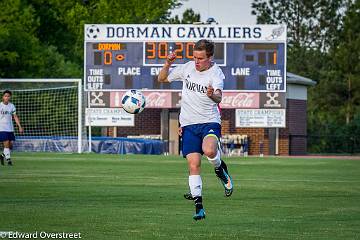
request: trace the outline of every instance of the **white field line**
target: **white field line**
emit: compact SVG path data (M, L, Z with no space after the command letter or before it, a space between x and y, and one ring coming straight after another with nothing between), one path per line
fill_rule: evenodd
M160 180L164 178L162 177L145 177L139 176L132 178L121 176L108 176L103 174L95 175L72 174L65 174L61 173L61 174L56 173L42 174L44 173L39 174L33 173L25 173L17 174L15 173L11 175L13 176L20 177L44 177L57 178L61 177L78 178L101 178L114 179L133 180L134 178L139 179ZM300 179L269 179L253 178L251 179L233 179L234 182L250 181L259 182L293 182L326 183L360 183L360 181L354 180L332 180L328 181L324 180ZM182 178L177 178L171 177L171 179L176 180L186 180L186 177ZM6 178L9 179L11 178Z

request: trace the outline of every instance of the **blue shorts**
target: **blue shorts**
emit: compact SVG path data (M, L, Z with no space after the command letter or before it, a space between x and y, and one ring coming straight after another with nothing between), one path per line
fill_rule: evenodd
M0 142L7 141L15 141L15 137L14 132L10 132L0 131Z
M202 148L202 144L204 137L210 135L215 135L219 140L221 136L221 126L219 123L215 123L210 123L198 124L188 125L182 128L182 153L184 157L190 153L198 153L203 154Z

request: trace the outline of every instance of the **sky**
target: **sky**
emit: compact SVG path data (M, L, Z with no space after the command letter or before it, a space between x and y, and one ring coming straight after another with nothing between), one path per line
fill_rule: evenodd
M192 8L196 13L200 13L201 21L206 21L208 17L213 17L220 24L229 24L248 25L252 25L256 24L256 17L251 14L251 4L254 0L185 0L181 1L184 4L179 8L172 11L172 16L179 15L180 19L182 17L182 13L188 8Z

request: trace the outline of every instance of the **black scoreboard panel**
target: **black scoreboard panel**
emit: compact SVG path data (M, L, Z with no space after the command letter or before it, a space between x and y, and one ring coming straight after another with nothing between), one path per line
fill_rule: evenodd
M175 82L171 84L161 84L157 82L157 76L169 52L175 52L177 57L174 66L188 62L193 60L193 54L194 42L176 42L164 41L160 42L146 41L140 42L86 42L86 51L85 90L96 91L118 89L181 89L183 83L179 82ZM220 66L224 73L225 77L224 86L225 90L252 91L264 91L268 92L285 91L285 43L247 43L215 42L215 48L214 61Z

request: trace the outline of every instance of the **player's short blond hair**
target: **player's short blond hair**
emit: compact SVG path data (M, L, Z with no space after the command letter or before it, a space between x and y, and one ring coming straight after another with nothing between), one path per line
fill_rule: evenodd
M214 55L214 43L212 41L204 39L202 39L197 42L196 42L194 47L194 51L201 51L205 50L206 52L207 57L210 57Z

